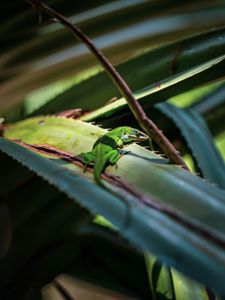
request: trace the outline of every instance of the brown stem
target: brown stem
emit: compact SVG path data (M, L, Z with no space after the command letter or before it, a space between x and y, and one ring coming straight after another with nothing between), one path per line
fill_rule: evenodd
M146 133L154 140L169 159L174 163L181 166L188 171L188 168L183 160L179 154L179 153L162 132L154 123L151 119L149 119L144 111L138 101L136 101L131 90L125 81L109 61L104 55L92 42L78 27L74 25L66 18L62 15L38 0L27 0L38 12L43 11L57 19L61 23L71 30L78 40L85 44L96 57L103 67L107 72L115 83L119 89L121 93L127 101L128 105L139 124Z

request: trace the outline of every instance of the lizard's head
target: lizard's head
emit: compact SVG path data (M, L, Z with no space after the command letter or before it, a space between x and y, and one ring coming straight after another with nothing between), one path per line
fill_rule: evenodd
M125 127L125 126L123 127L119 127L118 130L120 130L120 137L124 144L127 143L135 142L144 141L148 140L149 138L147 135L136 129L129 127Z

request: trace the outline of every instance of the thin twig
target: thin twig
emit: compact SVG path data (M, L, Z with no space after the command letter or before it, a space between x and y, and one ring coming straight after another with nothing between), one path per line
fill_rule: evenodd
M162 132L154 123L151 119L149 119L144 111L138 101L136 101L131 90L125 81L109 61L104 55L92 42L78 27L74 25L66 18L62 15L43 3L38 0L27 0L38 12L42 11L52 16L69 29L71 30L78 40L85 44L96 57L103 67L107 72L110 76L119 89L121 93L127 101L128 105L139 124L142 128L158 145L165 154L170 160L172 162L183 167L184 169L188 170L187 166L179 154L179 153Z

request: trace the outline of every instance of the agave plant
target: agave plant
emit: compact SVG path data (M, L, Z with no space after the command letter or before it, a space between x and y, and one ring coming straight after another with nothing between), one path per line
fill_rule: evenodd
M84 281L98 288L99 293L107 299L174 299L178 300L195 299L202 300L223 298L225 294L224 280L225 270L225 207L224 120L225 87L224 83L225 41L224 17L225 6L223 1L171 1L125 1L86 1L80 2L51 0L48 4L83 30L90 38L91 44L102 50L132 90L134 97L146 115L159 127L178 150L189 170L171 161L155 140L138 144L132 143L123 147L121 156L116 165L107 165L102 176L104 187L97 185L93 173L93 164L85 167L79 154L90 151L96 141L109 130L121 126L129 126L140 129L143 125L117 87L110 79L108 71L99 67L99 63L85 45L78 41L58 19L52 19L41 7L29 5L39 0L25 2L15 0L13 8L7 3L2 4L1 16L2 20L1 76L0 103L1 120L0 157L2 167L0 197L1 232L0 239L0 287L1 299L50 299L45 290L47 285L56 290L60 299L87 299L88 295L79 296L72 278Z

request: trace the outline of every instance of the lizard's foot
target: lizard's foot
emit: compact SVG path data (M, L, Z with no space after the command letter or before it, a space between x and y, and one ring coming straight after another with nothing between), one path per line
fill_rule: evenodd
M83 162L84 166L83 172L86 172L89 164L94 162L94 158L92 152L88 152L86 153L81 153L80 155L82 159L82 164Z

